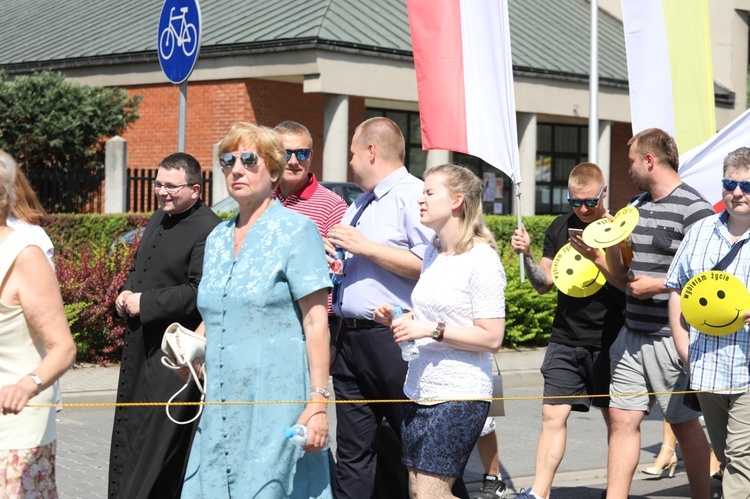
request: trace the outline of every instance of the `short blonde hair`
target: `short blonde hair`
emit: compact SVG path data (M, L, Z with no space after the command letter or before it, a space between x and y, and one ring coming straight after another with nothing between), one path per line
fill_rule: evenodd
M568 189L581 189L593 185L604 186L604 177L600 168L595 163L584 162L575 166L569 175L568 184Z
M5 221L12 209L15 200L14 187L16 172L16 161L9 155L0 149L0 218Z
M235 151L241 142L253 143L259 156L263 158L266 168L272 179L276 177L272 184L274 188L279 184L287 165L285 150L280 135L271 128L246 122L237 122L232 127L227 135L219 145L219 154Z
M455 251L458 254L465 252L472 248L477 241L486 243L496 250L496 244L492 234L485 224L482 205L482 199L483 189L481 180L467 168L451 164L446 164L430 168L423 173L425 180L432 175L440 174L445 177L444 186L454 195L462 194L464 199L461 208L461 228Z

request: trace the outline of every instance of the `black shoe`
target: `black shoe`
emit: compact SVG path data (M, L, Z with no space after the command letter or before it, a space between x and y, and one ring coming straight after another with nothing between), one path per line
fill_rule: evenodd
M503 499L509 494L505 483L499 476L484 474L481 491L475 496L475 499Z

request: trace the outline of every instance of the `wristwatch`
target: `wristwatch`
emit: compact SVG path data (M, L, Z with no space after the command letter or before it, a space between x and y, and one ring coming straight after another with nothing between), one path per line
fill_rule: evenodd
M330 397L330 392L328 389L322 388L311 388L311 393L317 393L322 395L327 399L331 398Z
M29 373L28 376L36 383L37 387L37 396L42 390L43 384L39 377L34 373Z
M445 323L438 322L437 325L436 329L432 331L431 335L434 340L440 342L442 341L444 337L445 327L446 327Z

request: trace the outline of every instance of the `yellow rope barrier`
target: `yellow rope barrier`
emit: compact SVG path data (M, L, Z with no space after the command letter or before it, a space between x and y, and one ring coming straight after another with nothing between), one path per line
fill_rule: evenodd
M482 401L529 401L538 400L598 398L607 397L616 398L642 396L671 395L697 393L737 392L741 393L749 390L745 388L706 390L698 391L691 390L659 392L648 392L621 394L564 395L548 396L541 395L535 396L518 396L498 397L490 399L477 398L419 399L418 400L404 399L343 400L314 400L270 401L231 401L175 402L170 403L171 406L250 405L270 405L289 404L306 405L311 403L328 404L365 404L388 403L427 403L431 404L449 402ZM99 407L161 407L166 406L167 402L113 402L91 403L63 403L57 404L26 404L31 408L48 408L57 407L68 408Z

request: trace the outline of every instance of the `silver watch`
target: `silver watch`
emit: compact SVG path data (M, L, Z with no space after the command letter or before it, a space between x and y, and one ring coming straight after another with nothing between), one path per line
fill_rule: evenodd
M36 383L37 387L37 396L40 392L41 393L43 385L42 382L38 376L34 373L29 373L28 376Z
M328 389L322 388L311 388L311 393L317 393L322 395L327 399L331 398L330 397L330 392Z

